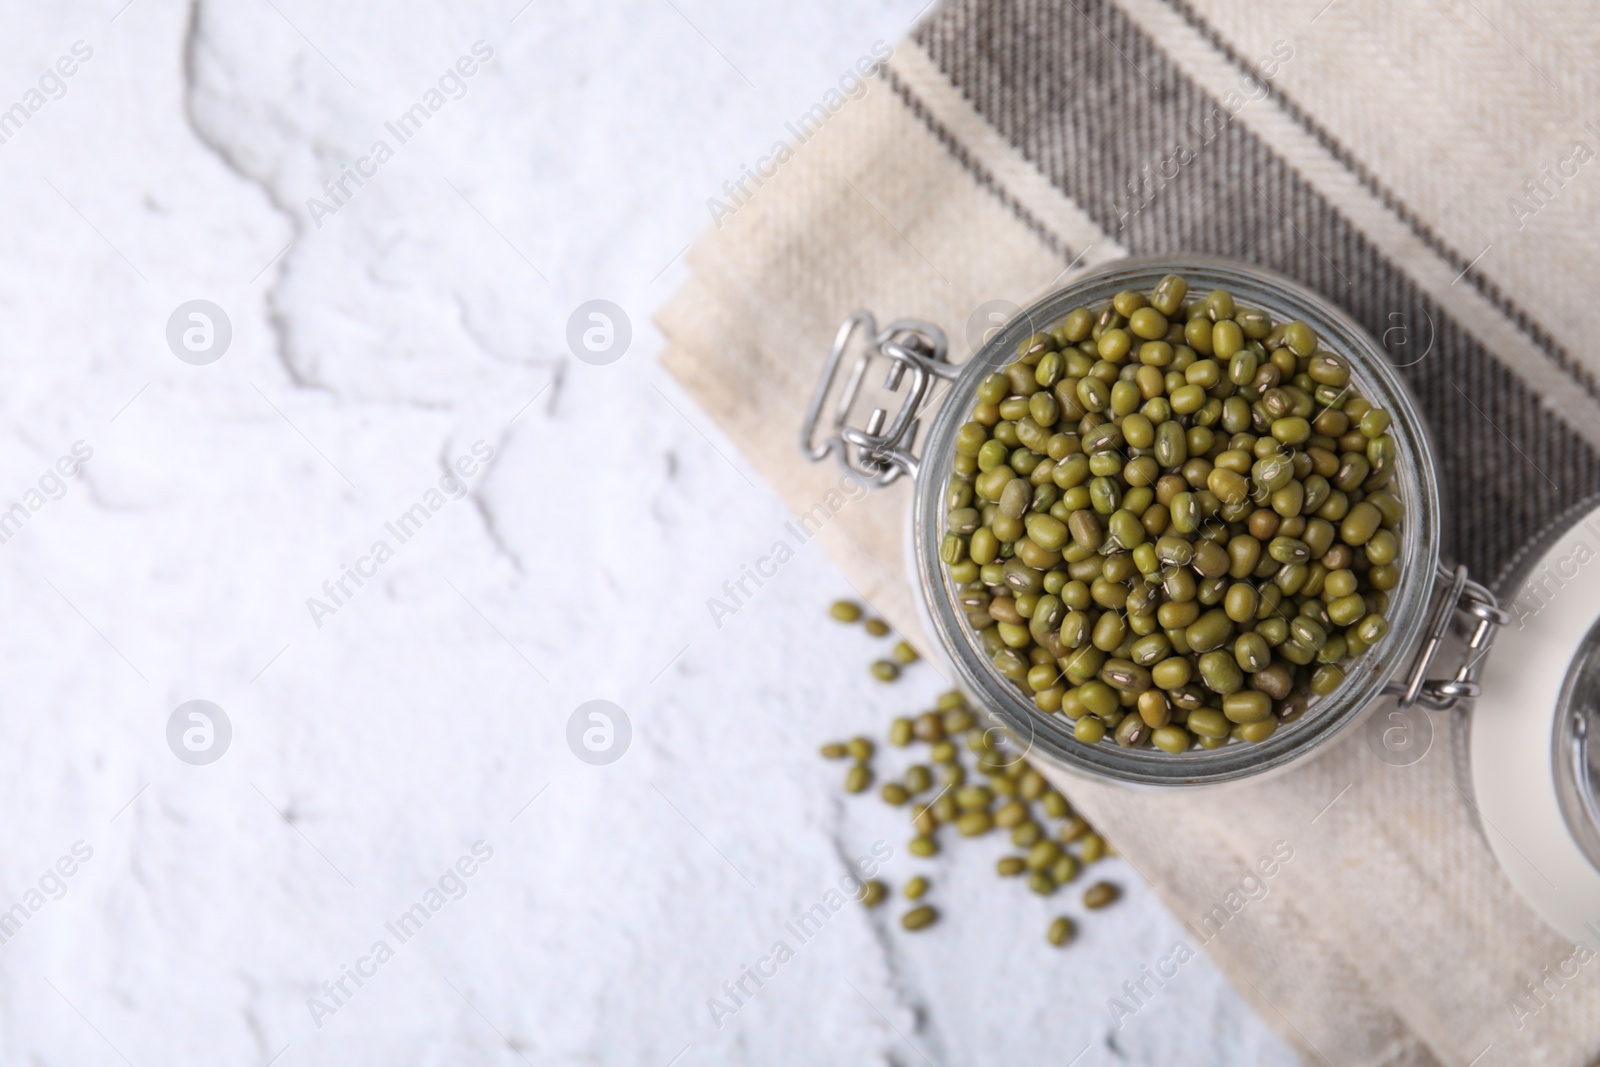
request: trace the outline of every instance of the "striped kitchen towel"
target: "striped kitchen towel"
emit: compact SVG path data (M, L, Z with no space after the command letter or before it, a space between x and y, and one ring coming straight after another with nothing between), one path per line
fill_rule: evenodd
M800 420L838 321L857 308L944 324L959 359L1000 316L1056 287L1071 271L1131 254L1208 253L1260 264L1297 279L1349 311L1387 349L1437 436L1447 556L1492 579L1562 511L1600 489L1600 349L1600 302L1593 299L1600 199L1600 21L1581 0L1442 0L1428 5L1345 0L946 0L877 68L853 101L812 110L798 143L719 203L716 228L690 252L691 279L658 316L670 344L663 361L798 511L836 487L837 467L806 464L795 446ZM1494 864L1456 766L1460 716L1436 714L1433 744L1418 762L1400 768L1375 758L1359 729L1312 763L1264 782L1179 798L1068 780L1063 788L1151 883L1239 989L1309 1062L1345 1065L1588 1065L1600 1060L1600 973L1572 968L1576 950L1532 915ZM903 482L841 512L819 535L868 598L905 632L919 630L902 554L909 489ZM1266 898L1235 909L1240 878L1285 854Z

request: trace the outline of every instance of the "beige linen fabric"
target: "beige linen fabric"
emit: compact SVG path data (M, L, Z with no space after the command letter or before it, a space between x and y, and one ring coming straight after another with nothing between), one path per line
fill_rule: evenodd
M1204 227L1208 181L1237 184L1265 160L1293 164L1252 202L1262 220L1245 256L1316 282L1322 261L1356 281L1332 296L1379 333L1390 308L1431 323L1438 352L1407 373L1436 431L1487 442L1453 450L1444 481L1481 479L1514 499L1520 480L1549 482L1535 501L1447 521L1447 547L1481 571L1501 565L1562 507L1600 486L1593 448L1600 422L1582 338L1600 326L1581 274L1594 249L1588 167L1536 213L1540 237L1513 229L1474 264L1477 236L1507 213L1504 182L1580 123L1596 72L1560 68L1550 50L1576 48L1597 31L1530 38L1532 19L1504 5L1485 10L1507 37L1451 8L1446 35L1430 37L1437 10L1256 3L1040 3L946 5L896 50L885 71L688 254L693 278L658 316L669 343L664 364L799 514L840 483L837 464L807 464L797 449L800 420L839 320L857 308L944 324L960 359L972 309L997 298L1025 305L1075 269L1158 247L1242 255ZM1526 992L1574 951L1531 913L1497 869L1456 766L1460 717L1441 713L1426 757L1400 768L1376 759L1361 728L1348 732L1323 756L1269 780L1178 797L1062 778L1062 786L1189 927L1190 935L1307 1061L1340 1065L1529 1064L1584 1067L1600 1059L1600 970L1589 965L1536 1000ZM1170 100L1221 101L1241 77L1229 50L1254 58L1291 39L1295 54L1181 178L1132 215L1066 144L1088 123L1036 93L1000 94L986 66L1015 44L1046 85L1127 79L1126 95L1152 88L1152 127ZM903 555L910 487L905 481L840 511L819 536L863 595L904 633L919 633ZM1264 860L1283 854L1265 899L1250 901L1239 885ZM1463 183L1427 170L1466 142ZM1431 42L1406 76L1385 77L1406 52L1395 41ZM1516 70L1507 96L1462 68ZM1519 50L1562 72L1550 85L1521 64ZM1550 264L1560 264L1560 285L1545 286ZM1411 151L1395 152L1395 121Z

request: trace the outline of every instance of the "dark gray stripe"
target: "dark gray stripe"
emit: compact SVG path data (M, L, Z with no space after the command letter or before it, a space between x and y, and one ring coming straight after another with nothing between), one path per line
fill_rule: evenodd
M1487 577L1567 506L1600 487L1600 457L1541 405L1536 396L1274 152L1238 122L1215 122L1221 105L1187 78L1148 36L1107 0L958 0L943 7L917 30L917 40L984 118L1098 224L1135 253L1196 252L1223 255L1277 270L1332 298L1377 338L1398 323L1409 324L1414 347L1432 340L1433 354L1401 372L1439 439L1446 553ZM1130 181L1181 143L1195 146L1195 157L1131 216L1124 218Z
M1478 292L1591 397L1600 402L1600 382L1520 306L1472 264L1472 260L1448 244L1342 143L1277 85L1265 83L1280 107L1410 230ZM1253 73L1254 67L1185 0L1164 0L1242 73Z

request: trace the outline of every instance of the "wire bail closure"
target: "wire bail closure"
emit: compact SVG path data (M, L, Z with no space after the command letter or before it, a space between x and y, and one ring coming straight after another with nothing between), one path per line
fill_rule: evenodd
M1437 605L1424 641L1412 663L1407 682L1392 681L1385 686L1383 694L1399 696L1398 706L1403 709L1418 704L1433 710L1449 710L1460 701L1474 699L1481 694L1481 686L1476 680L1481 663L1491 648L1498 629L1512 621L1511 615L1499 607L1497 599L1485 586L1471 579L1465 566L1450 568L1440 563L1436 580L1449 583L1448 591ZM1458 614L1474 623L1455 673L1447 678L1429 678L1428 674L1439 651L1444 637Z
M801 451L814 463L836 452L844 469L864 476L875 489L888 486L904 474L916 478L920 459L912 450L921 424L920 417L931 386L938 380L953 381L961 370L947 361L948 343L943 330L925 320L897 319L880 331L872 314L863 310L850 315L841 323L805 417L800 436ZM874 406L863 427L850 425L848 420L870 366L877 357L891 361L882 384L887 391L899 393L906 384L899 407L892 419L885 408ZM869 338L848 377L829 427L832 433L816 441L819 421L849 344L858 330Z

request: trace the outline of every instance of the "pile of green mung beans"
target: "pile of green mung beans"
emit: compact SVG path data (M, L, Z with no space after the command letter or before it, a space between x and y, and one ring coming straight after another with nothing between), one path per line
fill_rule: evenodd
M1386 634L1389 592L1398 585L1402 502L1390 488L1398 456L1388 414L1355 392L1347 358L1325 349L1306 322L1275 323L1264 311L1239 306L1225 289L1190 301L1184 278L1168 274L1148 293L1124 291L1100 308L1081 307L1019 345L1014 362L981 382L970 420L958 429L940 552L967 620L994 667L1045 711L1070 719L1076 740L1174 752L1264 740L1342 684L1351 662Z
M1037 771L1001 748L995 730L985 730L959 690L942 694L933 710L892 720L887 740L892 747L928 746L928 761L909 764L898 779L882 784L881 799L897 808L909 806L914 833L907 850L921 859L939 854L941 832L952 827L959 836L978 837L996 830L1007 831L1017 852L999 859L996 872L1002 877L1023 877L1031 891L1047 896L1077 879L1081 869L1111 854L1107 843ZM847 793L864 793L873 783L871 762L878 749L868 737L858 736L847 741L823 744L823 758L852 761L843 783ZM921 901L930 888L929 879L920 874L907 881L902 893L914 906L901 916L902 927L912 932L935 923L939 912ZM1105 907L1121 896L1118 887L1102 880L1086 889L1082 902L1089 910ZM1076 923L1066 915L1056 917L1045 933L1051 945L1061 946L1076 937ZM859 900L873 908L887 898L886 885L868 882ZM972 781L974 770L985 784Z

